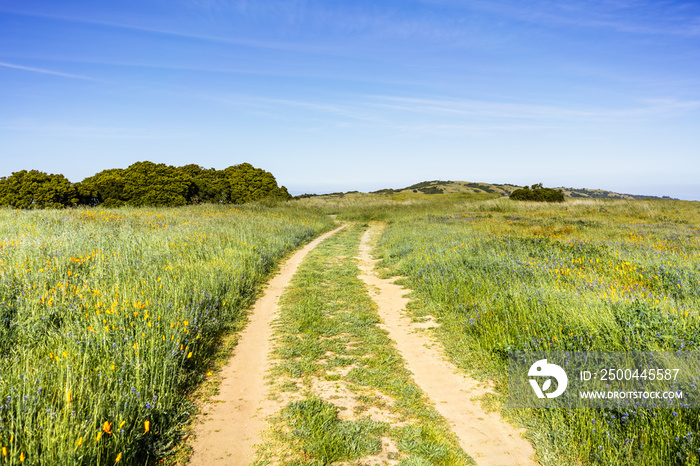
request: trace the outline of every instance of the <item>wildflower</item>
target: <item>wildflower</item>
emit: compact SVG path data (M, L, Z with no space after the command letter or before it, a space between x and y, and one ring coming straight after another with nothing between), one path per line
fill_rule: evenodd
M2 447L2 454L3 456L7 456L8 452L7 453L7 449L6 447Z
M72 402L72 396L71 391L68 391L67 394L67 402L70 403Z
M115 460L115 463L119 462L121 459L122 455L121 451L117 456Z
M76 446L81 446L83 442L83 437L81 436L76 442Z
M191 352L189 352L187 357L188 359L192 357L193 353Z
M126 424L126 421L122 421L119 426L119 430L120 429Z
M99 431L96 436L96 442L99 442L103 434L103 432L101 431Z
M144 434L150 431L150 421L145 421L144 424Z
M23 452L21 452L20 457L20 462L24 462L25 460L25 456Z
M111 428L112 424L107 421L106 420L103 424L103 431L109 434L112 434Z

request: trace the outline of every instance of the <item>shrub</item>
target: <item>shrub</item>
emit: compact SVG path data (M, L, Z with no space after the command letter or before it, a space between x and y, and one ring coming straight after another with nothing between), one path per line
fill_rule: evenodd
M525 186L524 188L514 190L510 195L510 199L518 200L545 202L564 202L564 195L562 191L550 188L544 188L541 183L532 185L532 187Z

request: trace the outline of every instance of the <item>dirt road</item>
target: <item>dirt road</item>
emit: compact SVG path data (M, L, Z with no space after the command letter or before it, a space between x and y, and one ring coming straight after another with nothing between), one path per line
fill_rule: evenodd
M362 236L359 259L360 277L365 283L383 321L382 325L396 345L416 383L427 395L437 410L448 422L459 439L461 447L481 465L535 465L535 453L530 443L521 436L524 430L515 428L503 420L498 413L485 411L477 398L489 393L489 387L464 375L448 360L440 343L423 330L426 325L413 323L405 313L407 291L388 280L379 278L375 270L371 251L384 226L373 224ZM323 240L343 228L343 226L316 239L285 262L280 271L269 283L264 294L256 303L250 315L250 322L242 333L234 355L222 372L222 381L218 395L203 410L203 422L195 428L194 453L189 462L192 466L229 465L247 465L254 459L255 445L261 442L260 435L266 427L266 418L276 413L281 407L269 399L265 377L270 367L272 324L278 313L279 299L305 256Z

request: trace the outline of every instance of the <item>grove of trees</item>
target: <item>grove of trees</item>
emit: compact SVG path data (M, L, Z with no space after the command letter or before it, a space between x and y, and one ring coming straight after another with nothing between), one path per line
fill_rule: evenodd
M145 161L135 163L124 169L107 169L74 184L60 174L48 174L35 170L14 172L10 177L0 177L0 206L26 209L67 207L80 205L112 207L125 206L177 206L200 203L224 203L239 204L269 198L286 200L291 198L286 188L278 185L272 174L247 163L231 166L223 170L206 169L194 164L177 167Z
M563 202L565 197L561 191L550 188L544 188L542 183L532 185L532 187L525 186L524 188L514 190L510 195L510 199L517 200L535 201L544 202Z

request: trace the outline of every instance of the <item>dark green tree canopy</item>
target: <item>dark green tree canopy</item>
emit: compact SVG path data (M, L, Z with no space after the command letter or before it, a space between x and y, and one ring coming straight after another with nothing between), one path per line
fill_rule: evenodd
M34 170L17 172L6 178L0 178L0 206L10 206L18 208L50 208L80 205L115 207L127 205L136 206L177 206L199 203L231 203L238 204L272 198L287 200L291 197L284 186L279 188L273 174L246 163L229 167L223 170L207 169L194 164L177 167L145 161L135 163L125 169L106 169L73 185L62 175L50 175Z
M124 172L124 195L128 204L134 206L179 206L187 204L194 186L190 177L175 167L163 164L157 164L150 162L137 162L127 168Z
M67 178L60 174L48 174L35 170L14 172L11 176L0 178L0 205L8 206L25 209L46 208L55 208L79 204L77 191Z
M271 173L258 169L247 163L242 164L230 167L224 170L225 175L229 188L229 194L228 201L236 204L240 204L259 200L266 197L273 197L290 198L285 187L279 188L274 177Z
M127 202L124 191L125 182L123 169L107 169L83 180L83 181L77 184L78 191L85 200L85 204L93 206L101 204L105 207L118 207L126 204Z
M545 202L564 202L564 195L561 191L550 188L544 188L542 183L532 185L532 187L525 186L524 188L515 190L510 194L510 199L518 200Z

